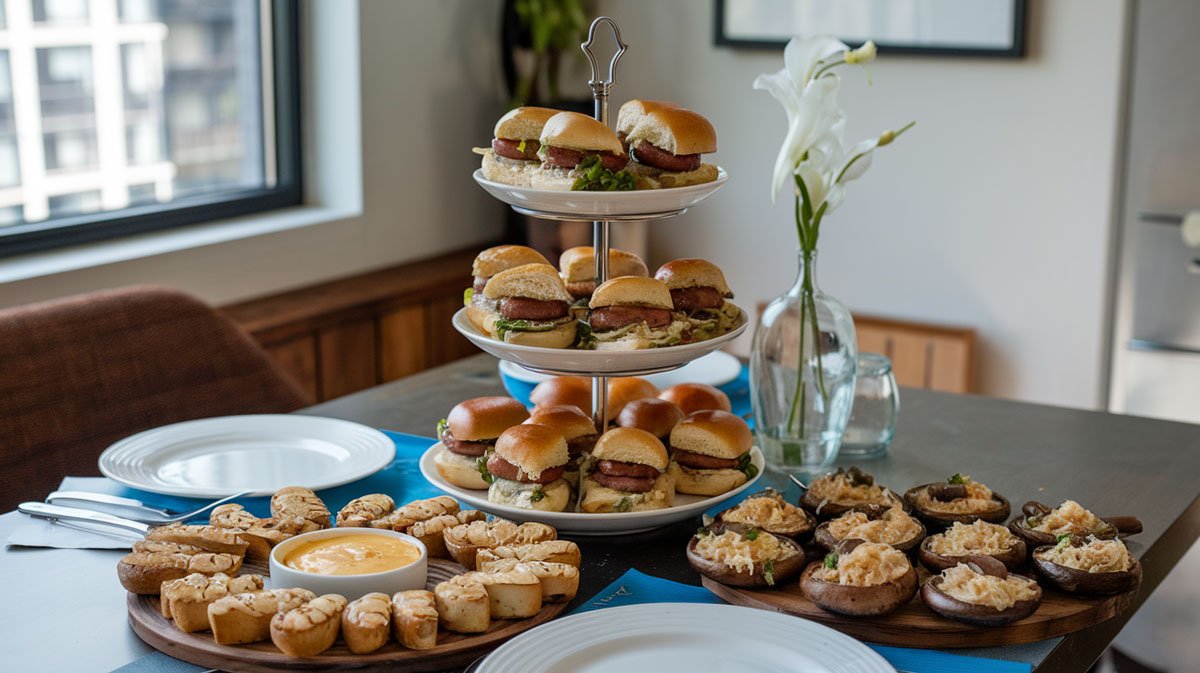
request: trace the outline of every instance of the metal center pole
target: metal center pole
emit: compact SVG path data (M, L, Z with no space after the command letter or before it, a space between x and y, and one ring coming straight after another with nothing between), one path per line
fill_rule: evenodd
M580 45L591 66L591 78L588 83L592 91L594 100L594 117L603 124L608 125L608 104L609 90L615 81L614 77L616 64L628 47L622 40L618 27L611 18L602 16L595 19L589 28L587 40ZM597 288L609 278L609 221L598 220L593 222L593 244L595 267L595 283ZM597 61L591 49L594 42L597 28L606 23L611 29L618 47L609 64L607 77L602 79ZM608 378L604 376L595 376L592 382L592 401L593 419L598 433L603 433L607 427L607 406Z

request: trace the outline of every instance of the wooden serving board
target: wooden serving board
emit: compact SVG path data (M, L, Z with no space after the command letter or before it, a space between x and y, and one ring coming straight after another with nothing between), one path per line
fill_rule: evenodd
M1128 608L1138 589L1110 597L1075 597L1043 588L1043 601L1036 612L1028 618L1004 626L990 627L974 626L946 619L928 609L918 595L908 604L888 615L870 618L854 618L837 615L824 611L804 596L797 580L790 580L785 586L764 590L753 590L725 585L703 576L703 585L724 600L732 604L791 614L818 622L854 637L871 643L909 647L948 648L986 647L1033 642L1063 635L1103 622Z
M332 647L316 657L296 658L283 654L269 641L244 645L219 645L213 642L211 632L185 633L161 615L159 596L140 595L129 593L127 603L131 627L140 638L156 649L172 657L195 664L234 673L268 673L281 670L328 671L352 670L359 671L438 671L468 664L513 636L553 619L566 609L567 603L545 604L537 615L523 620L494 620L490 629L485 633L467 635L439 630L437 648L422 651L408 650L392 639L380 649L370 654L352 654L340 640ZM427 588L431 590L438 583L466 571L462 566L446 560L429 559ZM258 570L250 567L243 572Z

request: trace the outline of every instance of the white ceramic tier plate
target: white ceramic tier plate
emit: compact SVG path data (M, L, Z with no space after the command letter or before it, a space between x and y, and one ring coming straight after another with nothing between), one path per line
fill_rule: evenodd
M479 348L496 357L542 373L569 374L588 376L612 376L639 375L672 370L719 349L739 336L747 327L748 319L744 311L740 311L739 325L726 334L711 339L678 346L627 351L581 350L567 348L561 349L517 345L493 339L479 330L469 319L464 308L457 311L453 317L453 326Z
M475 181L491 195L509 205L528 210L555 215L557 219L590 220L618 217L624 219L632 219L639 215L651 218L678 213L701 202L720 188L729 179L725 170L718 167L718 178L713 182L677 188L612 192L554 190L524 188L484 179L481 168L472 173Z
M419 464L422 473L428 481L446 493L475 508L510 520L541 522L555 527L560 533L578 535L614 535L645 531L698 516L708 509L748 489L763 475L764 457L757 447L751 448L751 461L758 469L758 473L743 485L722 495L709 497L677 494L673 506L666 509L636 512L606 513L548 512L528 510L489 502L486 490L465 489L449 483L437 471L434 461L435 452L442 450L443 446L439 441L423 454Z
M647 375L644 378L661 390L682 383L695 383L720 386L735 380L741 372L741 362L733 355L723 351L714 351L671 371ZM517 380L535 384L554 377L551 375L534 372L511 362L502 360L499 364L500 373Z
M222 497L249 490L264 495L290 485L301 485L317 490L344 484L369 475L387 466L394 459L395 445L383 432L345 420L303 415L283 414L229 416L188 421L144 431L119 441L104 451L98 460L101 473L131 487L164 494L194 497Z
M759 673L896 673L894 669L878 654L856 640L817 623L778 613L729 605L652 603L598 609L552 621L515 637L491 653L475 668L476 673L624 673L639 671L662 673L695 673L701 671L752 671Z

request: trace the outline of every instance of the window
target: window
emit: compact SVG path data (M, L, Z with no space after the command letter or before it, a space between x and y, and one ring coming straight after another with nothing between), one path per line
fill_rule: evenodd
M296 0L0 0L0 255L10 255L300 204Z

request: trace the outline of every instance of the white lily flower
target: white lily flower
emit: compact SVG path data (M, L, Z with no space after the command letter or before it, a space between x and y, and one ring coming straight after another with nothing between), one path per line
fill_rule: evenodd
M847 64L856 65L863 65L875 60L877 53L877 47L873 41L868 41L855 50L846 52L844 59Z
M792 181L792 177L805 153L829 128L843 118L835 96L839 82L836 76L830 74L813 79L820 65L830 57L849 49L842 41L829 37L797 37L789 41L784 53L785 67L776 73L760 75L753 83L753 88L768 91L783 105L788 116L789 127L775 164L772 183L772 201L774 202L779 189Z

